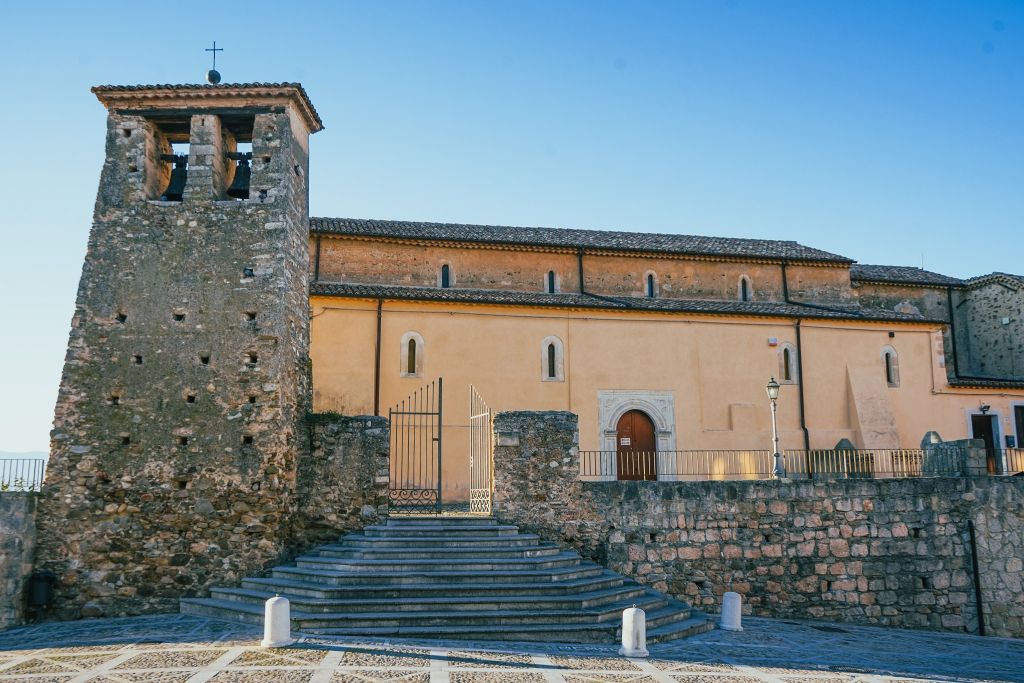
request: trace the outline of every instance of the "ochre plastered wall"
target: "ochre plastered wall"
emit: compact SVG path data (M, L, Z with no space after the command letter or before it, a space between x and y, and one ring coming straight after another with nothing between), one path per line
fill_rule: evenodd
M599 449L598 392L606 390L673 391L676 449L745 449L770 447L770 415L763 387L770 376L778 376L778 347L768 341L796 343L795 322L778 319L674 315L387 301L382 305L380 411L386 417L388 408L430 380L444 376L446 496L464 494L468 469L468 388L472 383L494 410L566 410L579 414L581 449ZM1011 401L1024 401L1024 391L999 394L947 388L936 348L940 327L932 324L895 324L814 320L800 324L804 354L802 373L811 448L831 448L843 437L864 448L917 447L926 431L937 430L945 440L967 438L968 414L984 402L1004 416ZM372 415L377 301L313 296L312 347L315 410ZM782 447L802 449L798 385L783 386L778 415ZM541 382L541 341L550 335L558 336L564 343L566 382ZM421 334L425 343L422 377L400 377L400 339L409 330ZM886 345L898 350L900 386L887 387L881 353Z

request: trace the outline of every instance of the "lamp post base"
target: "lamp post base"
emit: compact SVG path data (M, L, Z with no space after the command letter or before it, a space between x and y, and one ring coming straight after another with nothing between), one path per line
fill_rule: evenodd
M782 479L786 478L786 472L783 464L782 455L777 452L774 455L774 465L772 473L773 478L778 479Z

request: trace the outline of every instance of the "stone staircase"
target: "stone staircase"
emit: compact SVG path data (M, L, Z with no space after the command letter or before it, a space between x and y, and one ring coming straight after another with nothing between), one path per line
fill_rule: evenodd
M679 638L713 629L713 624L681 602L657 592L529 534L520 534L516 526L498 524L493 517L473 516L411 517L401 516L343 537L339 543L325 545L297 558L294 566L277 566L266 578L246 578L238 588L214 588L209 598L181 599L182 613L262 624L265 600L278 594L290 600L293 629L307 633L350 636L610 643L619 641L622 609L636 605L646 611L649 642Z

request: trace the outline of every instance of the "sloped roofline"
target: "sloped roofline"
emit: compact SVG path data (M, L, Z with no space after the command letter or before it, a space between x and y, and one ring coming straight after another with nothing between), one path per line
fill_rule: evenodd
M805 246L793 241L713 237L675 234L557 228L487 225L342 218L315 217L310 219L310 233L371 239L396 239L521 246L526 247L618 252L650 253L756 259L798 262L813 262L842 266L853 264L853 260L843 256Z

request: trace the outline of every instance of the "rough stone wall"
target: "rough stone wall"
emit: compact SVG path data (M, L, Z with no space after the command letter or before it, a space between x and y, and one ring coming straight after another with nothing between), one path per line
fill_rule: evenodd
M108 118L106 154L56 409L49 468L39 507L36 565L58 573L54 616L66 618L176 610L178 597L199 594L211 585L229 583L286 557L291 543L289 531L295 504L297 454L306 448L305 416L309 403L306 132L283 107L253 113L251 200L223 200L227 175L220 158L233 142L211 114L191 114L190 172L183 203L156 202L168 166L157 159L169 146L158 125L142 116L112 111Z
M24 619L25 600L24 595L25 582L32 569L32 559L35 542L36 493L0 492L0 630L22 623Z
M389 471L389 426L386 418L370 416L343 416L335 414L309 415L311 450L299 463L298 482L298 515L296 519L295 535L297 546L308 547L335 540L343 533L359 529L387 514Z
M579 550L585 556L707 610L718 610L722 593L731 589L743 594L747 610L763 616L827 619L872 624L976 632L977 624L967 520L977 524L980 573L988 633L1024 637L1024 593L1021 588L1024 553L1024 479L983 477L801 482L579 482L575 416L569 413L501 413L495 417L495 514L502 519Z
M442 264L450 265L454 288L475 288L535 292L545 291L547 271L555 271L559 291L574 292L579 290L578 260L574 253L551 253L397 243L321 235L319 249L319 280L327 282L410 285L428 287L437 287ZM768 263L700 260L679 258L614 256L588 253L583 257L587 292L605 295L646 297L646 276L649 271L655 275L658 297L683 299L736 300L740 297L740 277L748 276L753 301L783 301L781 265ZM789 291L794 299L812 302L845 302L854 296L850 285L848 268L791 265L788 269ZM311 271L316 270L317 238L314 234L310 245Z
M961 374L974 376L1024 380L1024 281L1015 290L1005 282L987 282L959 292L956 307L957 341ZM1003 319L1008 319L1007 324L1003 324Z
M948 320L948 303L945 289L908 285L885 285L857 282L853 286L859 302L863 305L901 312L911 312L915 310L926 317L936 320Z

